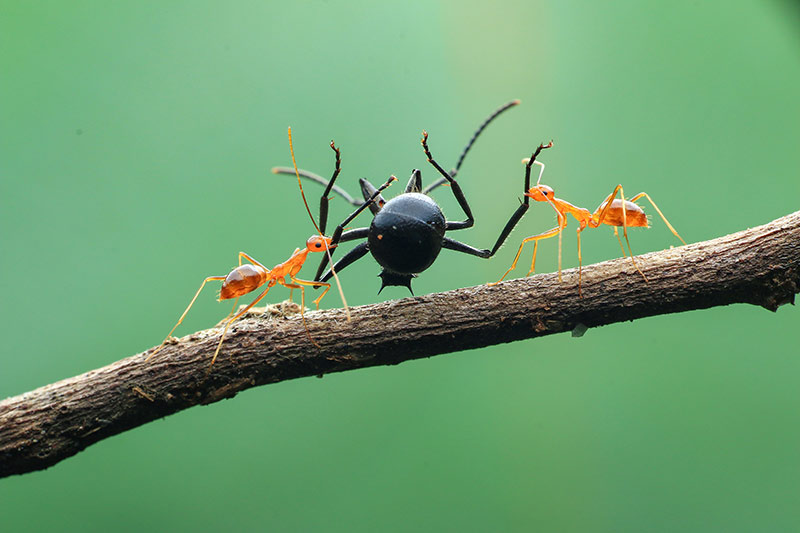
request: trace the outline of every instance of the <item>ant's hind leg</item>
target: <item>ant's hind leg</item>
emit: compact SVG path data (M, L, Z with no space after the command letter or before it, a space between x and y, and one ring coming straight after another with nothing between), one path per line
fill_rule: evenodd
M243 315L259 302L260 300L264 298L272 286L268 286L258 297L238 313L227 321L213 357L210 365L209 366L209 372L218 355L227 332L232 323Z
M590 222L590 226L597 227L602 224L608 212L617 193L619 191L622 208L622 219L623 235L628 246L628 250L633 264L636 269L642 276L647 283L648 279L639 267L634 257L627 233L627 215L626 202L622 185L618 184L612 192L595 212L592 217L597 222ZM642 196L640 194L637 198Z
M623 258L624 257L626 257L626 253L620 236L618 231L617 226L613 226L613 230L615 235L618 240L619 244L621 248Z
M242 259L243 257L248 260L252 264L264 268L268 272L270 271L266 267L246 253L240 251L238 255L238 266L241 267L242 265ZM237 308L239 297L236 297L233 304L232 308L230 312L226 318L229 318L233 316Z
M180 325L191 308L207 282L212 281L219 281L224 280L227 276L211 276L204 280L189 304L175 325L170 331L160 346L147 357L144 361L148 361L162 349L165 344L171 337L176 328Z
M643 192L638 194L631 199L632 202L636 202L639 198L645 197L651 204L658 213L669 229L685 246L687 244L682 237L678 233L665 217L662 212L647 193Z

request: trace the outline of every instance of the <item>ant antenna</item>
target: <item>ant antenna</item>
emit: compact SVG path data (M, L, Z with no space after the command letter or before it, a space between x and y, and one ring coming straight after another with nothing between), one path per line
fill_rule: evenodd
M296 163L295 156L293 149L291 126L288 129L288 136L291 156L295 172L303 201L306 209L314 227L323 239L328 259L331 265L331 271L336 282L339 293L343 303L348 321L351 320L350 310L345 298L340 281L337 274L333 268L333 264L332 257L330 253L330 249L324 235L317 224L311 212L304 193L298 168Z
M533 163L540 166L540 170L536 185L538 186L540 183L545 167L544 163L538 162L540 161L536 161Z

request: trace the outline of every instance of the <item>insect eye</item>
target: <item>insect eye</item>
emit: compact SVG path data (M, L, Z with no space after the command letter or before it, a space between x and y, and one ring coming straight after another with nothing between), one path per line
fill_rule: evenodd
M320 248L321 247L321 243L317 242L315 245L316 248Z

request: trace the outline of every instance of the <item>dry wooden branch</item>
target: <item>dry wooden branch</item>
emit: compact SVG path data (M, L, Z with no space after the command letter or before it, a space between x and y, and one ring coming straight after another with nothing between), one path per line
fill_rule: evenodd
M583 268L583 299L577 298L577 270L565 270L562 284L553 273L505 282L493 288L485 285L352 308L352 321L347 323L342 309L307 313L309 328L320 349L309 342L299 316L255 317L238 322L227 338L220 357L209 373L209 361L220 335L220 328L197 332L163 349L155 358L145 364L146 352L0 402L0 477L46 468L107 437L198 404L206 404L228 398L249 387L291 379L378 365L389 365L419 358L651 316L736 303L751 303L773 310L792 301L800 286L800 210L766 225L708 241L636 257L650 283L646 283L627 259L616 259Z

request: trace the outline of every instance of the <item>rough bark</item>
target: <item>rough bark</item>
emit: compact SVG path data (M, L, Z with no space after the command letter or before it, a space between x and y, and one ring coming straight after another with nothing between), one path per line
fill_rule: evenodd
M650 282L645 282L628 259L621 258L583 268L583 298L578 298L576 269L564 271L564 282L559 282L555 273L508 281L493 287L485 285L351 308L352 321L348 322L342 309L306 313L309 331L318 347L309 341L299 316L274 312L244 319L231 328L217 363L209 370L209 363L221 331L219 327L197 332L165 347L156 357L145 363L146 351L106 366L0 402L0 477L44 469L105 438L187 408L229 398L250 387L290 379L379 365L390 365L413 359L569 331L579 334L587 328L644 317L736 303L751 303L773 311L783 304L793 302L800 285L800 211L759 227L708 241L638 256L637 261Z

